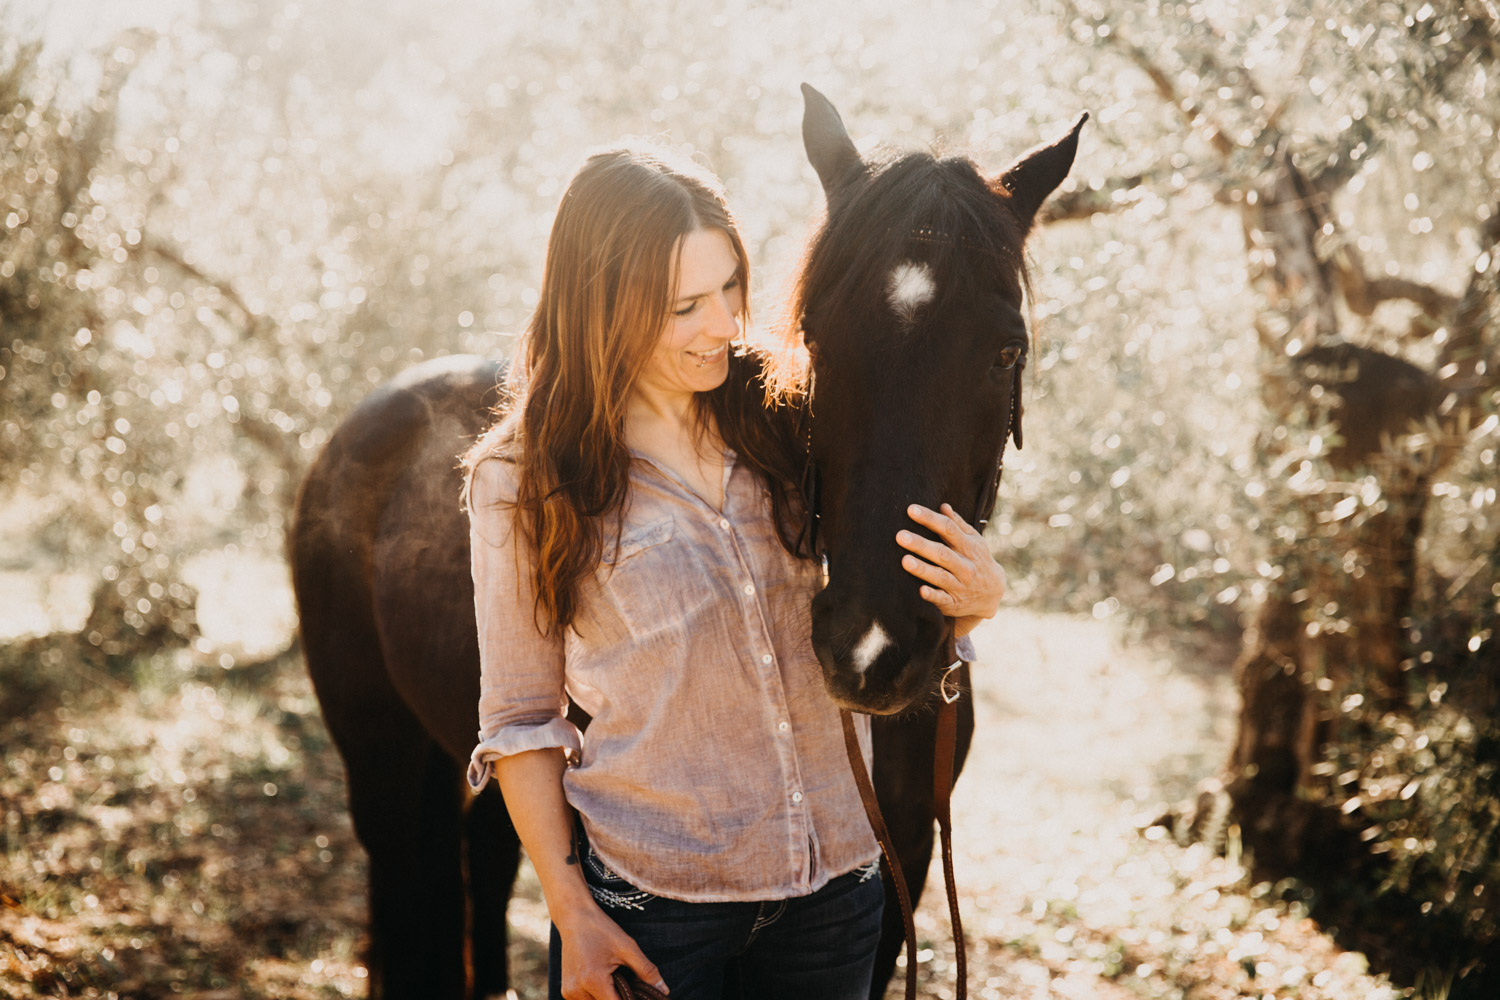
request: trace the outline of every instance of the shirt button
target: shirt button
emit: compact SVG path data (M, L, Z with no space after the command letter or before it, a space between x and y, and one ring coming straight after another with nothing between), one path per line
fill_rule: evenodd
M772 654L763 654L760 661L764 664L768 664L772 663L773 659Z
M727 519L721 518L718 523L720 528L725 530L729 529L730 525Z
M786 721L779 722L777 727L780 732L785 732L789 730L789 723Z
M743 586L743 591L746 595L753 596L755 592L755 587L753 583L748 583Z
M799 791L793 793L792 797L793 803L800 803L803 798L803 794Z

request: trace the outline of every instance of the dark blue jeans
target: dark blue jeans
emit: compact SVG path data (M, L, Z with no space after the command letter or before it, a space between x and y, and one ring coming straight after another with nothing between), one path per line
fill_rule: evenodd
M880 932L884 892L877 865L834 878L821 889L807 896L767 902L695 903L661 898L634 888L602 864L585 843L583 847L585 878L601 906L658 966L673 1000L761 1000L864 1000L868 997L876 948ZM549 949L548 1000L561 1000L560 977L561 942L554 926Z

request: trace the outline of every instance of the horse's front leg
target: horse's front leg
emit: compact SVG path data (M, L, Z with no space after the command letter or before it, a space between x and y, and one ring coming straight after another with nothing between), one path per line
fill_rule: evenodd
M470 944L472 959L474 1000L505 997L510 985L508 964L506 911L520 862L520 843L497 784L491 783L469 806L465 821L469 895L471 910Z

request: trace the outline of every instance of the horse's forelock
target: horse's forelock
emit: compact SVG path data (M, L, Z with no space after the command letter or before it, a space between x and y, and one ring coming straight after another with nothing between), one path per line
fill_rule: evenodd
M939 158L917 151L871 165L869 177L845 195L811 240L794 300L793 323L800 326L810 310L835 319L819 323L819 336L837 336L842 329L868 337L875 328L852 318L867 314L870 301L888 302L889 282L902 266L918 262L926 267L937 295L972 293L976 275L998 276L1006 291L1019 299L1026 279L1023 248L1024 234L970 160L959 157ZM849 323L837 322L840 315L850 317Z

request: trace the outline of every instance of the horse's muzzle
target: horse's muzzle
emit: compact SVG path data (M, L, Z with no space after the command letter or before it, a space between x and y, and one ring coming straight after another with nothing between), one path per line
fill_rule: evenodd
M812 640L830 697L841 708L874 715L900 714L919 702L933 689L935 675L944 664L947 630L940 614L933 608L931 614L873 615L849 604L836 602L825 588L812 603Z

